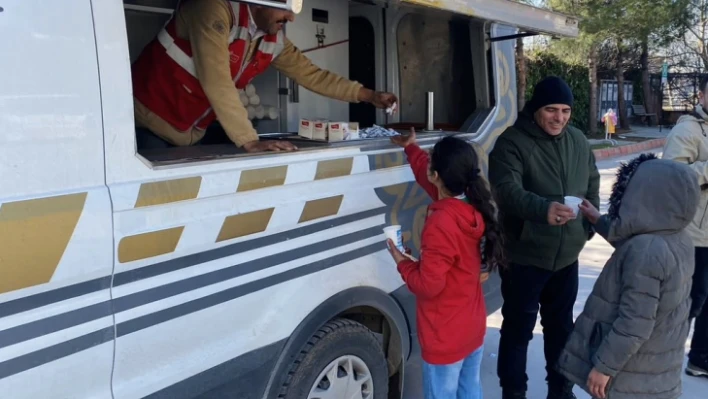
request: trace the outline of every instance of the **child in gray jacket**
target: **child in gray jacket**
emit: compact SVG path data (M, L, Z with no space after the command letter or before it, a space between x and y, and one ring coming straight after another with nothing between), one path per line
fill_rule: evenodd
M608 213L602 216L587 200L580 207L584 215L595 227L596 231L615 247L615 251L604 267L561 355L557 367L559 372L598 399L674 399L682 396L681 372L689 326L690 294L694 263L694 245L685 228L693 219L699 200L699 188L696 174L686 165L656 158L653 154L645 154L620 167L610 200Z

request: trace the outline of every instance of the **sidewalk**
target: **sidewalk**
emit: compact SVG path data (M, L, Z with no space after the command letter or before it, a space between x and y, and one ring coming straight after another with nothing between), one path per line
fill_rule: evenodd
M645 152L663 148L669 129L663 129L660 131L659 127L632 126L632 131L629 133L618 134L612 135L612 139L617 141L618 146L598 149L593 150L597 161L639 152ZM605 142L604 140L588 140L593 145ZM622 139L647 139L640 142L624 140Z
M574 311L575 317L579 315L606 261L612 255L612 248L598 235L588 243L580 257L580 274L579 291ZM485 397L494 399L502 397L496 372L499 331L502 321L501 310L488 317L488 326L485 347L485 354L482 366L482 378ZM534 331L534 337L529 346L527 367L529 378L528 399L542 399L546 397L547 390L545 382L545 364L543 348L542 330L539 320ZM597 163L602 177L601 186L602 211L606 211L607 203L615 176L615 170L621 161L628 161L637 154L632 154L617 158L608 159ZM694 399L705 398L708 390L708 379L699 379L683 375L683 393L682 399ZM575 392L579 399L590 399L590 396L576 386Z

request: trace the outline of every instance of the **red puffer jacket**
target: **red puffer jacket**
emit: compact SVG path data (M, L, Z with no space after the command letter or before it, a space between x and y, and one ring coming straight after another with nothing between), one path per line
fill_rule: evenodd
M420 261L404 260L397 266L401 276L417 299L417 327L423 358L427 363L439 365L455 363L465 358L483 344L486 327L486 308L480 279L481 267L480 241L484 234L485 226L482 215L466 201L455 198L438 199L438 190L426 179L429 161L428 154L416 145L409 145L405 150L417 181L435 202L429 206L428 215L422 232Z

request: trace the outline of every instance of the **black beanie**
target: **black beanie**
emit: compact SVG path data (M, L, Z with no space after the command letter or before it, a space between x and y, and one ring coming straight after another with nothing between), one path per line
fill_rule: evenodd
M536 84L532 98L527 104L525 108L531 115L541 108L553 104L564 104L570 106L572 109L574 98L570 88L565 81L558 77L552 76L545 78Z

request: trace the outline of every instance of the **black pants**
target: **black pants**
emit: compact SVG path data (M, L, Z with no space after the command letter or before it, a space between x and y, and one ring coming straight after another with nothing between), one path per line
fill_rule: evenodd
M547 271L536 267L513 264L501 273L502 281L502 294L504 301L502 308L503 320L499 348L497 372L501 386L504 390L520 392L526 392L528 377L526 373L528 345L532 337L540 307L541 321L543 329L547 376L548 385L561 385L567 381L554 368L569 336L573 329L573 308L577 297L578 287L578 262L556 272Z
M136 138L138 150L162 149L175 147L176 146L161 138L146 128L136 127ZM233 144L224 130L217 122L208 127L203 138L198 142L194 144L196 145Z
M170 148L175 146L164 140L147 129L146 128L136 127L136 138L137 146L138 150L144 150L157 149Z
M708 305L705 303L708 298L708 248L704 247L696 247L695 268L691 293L692 303L690 318L695 318L694 333L692 338L691 349L689 353L689 360L696 362L698 357L703 357L708 356Z

